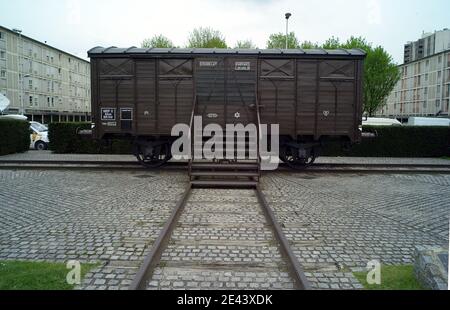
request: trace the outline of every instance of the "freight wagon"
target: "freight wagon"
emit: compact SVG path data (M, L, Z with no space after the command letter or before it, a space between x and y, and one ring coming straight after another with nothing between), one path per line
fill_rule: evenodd
M172 127L179 123L192 124L192 116L202 116L204 126L214 122L225 128L225 124L279 124L280 159L292 167L301 168L311 164L319 153L320 147L332 139L347 144L357 143L361 140L363 62L366 54L358 49L341 49L333 50L313 49L309 50L295 49L284 50L276 49L235 49L137 48L95 47L88 52L91 62L91 79L93 134L95 139L132 139L134 143L134 153L140 162L149 167L161 166L171 158L171 145L175 138L171 136Z

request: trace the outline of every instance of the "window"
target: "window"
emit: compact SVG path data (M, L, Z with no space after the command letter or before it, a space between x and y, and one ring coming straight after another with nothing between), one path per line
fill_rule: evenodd
M29 82L29 89L32 90L33 86L33 82L31 79L27 82Z
M429 73L425 74L425 81L428 81L428 74Z
M426 96L428 93L428 87L424 88L424 95Z
M37 106L38 106L38 97L35 97L34 100L34 105Z
M4 35L3 32L0 32L0 39L4 39Z
M439 81L441 79L441 75L442 75L441 71L438 71L438 74L437 77Z
M2 78L6 78L6 70L2 69L0 72L0 77Z
M438 60L439 65L442 61L442 56L439 56L438 59Z
M33 97L31 96L29 96L29 105L32 106L33 106Z
M426 67L430 66L429 65L429 60L426 60Z
M47 106L50 107L50 97L47 97Z
M440 101L438 98L436 101L436 107L439 108L440 106Z
M54 99L52 96L51 101L51 106L54 107Z
M437 86L436 96L439 97L441 92L441 87L442 86L438 85Z
M0 59L5 59L6 58L6 54L5 51L0 51Z
M427 103L425 100L423 103L423 109L426 109L427 107Z
M131 108L122 108L120 109L121 123L121 129L126 130L130 130L132 129L132 125L133 113Z

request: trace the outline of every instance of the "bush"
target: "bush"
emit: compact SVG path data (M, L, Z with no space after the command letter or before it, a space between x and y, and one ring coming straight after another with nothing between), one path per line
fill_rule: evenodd
M71 123L53 123L49 124L49 141L50 139L49 149L56 153L67 153L90 154L131 154L132 147L130 141L122 140L113 140L110 145L105 145L98 141L92 139L88 136L83 136L77 135L77 130L90 129L91 127L91 123L86 123L75 122Z
M24 152L30 149L30 125L28 121L15 120L11 119L0 119L0 155L4 155L8 154Z
M364 157L438 157L449 156L450 138L450 128L444 127L409 127L393 126L387 127L365 126L363 131L376 131L379 137L372 139L363 139L362 143L353 146L350 150L346 151L342 150L339 144L327 144L322 151L322 156L341 156ZM49 127L49 135L50 143L49 148L56 153L74 153L97 154L132 154L132 142L127 140L115 140L111 141L110 145L104 145L88 137L78 136L76 133L78 129L90 129L91 123L52 123Z
M363 130L366 132L377 132L378 136L372 139L363 139L361 144L354 145L351 149L346 151L334 144L326 146L322 152L322 156L340 156L363 157L438 157L449 156L450 152L450 128L446 127L427 127L391 126L387 127L377 126L365 126Z

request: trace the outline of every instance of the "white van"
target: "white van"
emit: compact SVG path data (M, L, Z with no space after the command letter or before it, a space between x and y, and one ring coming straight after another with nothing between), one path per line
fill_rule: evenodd
M446 127L450 126L450 119L448 118L437 118L417 117L410 117L408 120L408 126L446 126Z
M44 125L38 122L32 121L30 123L30 129L31 133L30 140L30 147L31 149L42 150L46 150L48 147L49 142L48 135L48 128Z
M365 126L365 125L372 126L399 126L403 125L399 121L395 119L385 118L373 118L369 117L366 119L363 118L362 125Z

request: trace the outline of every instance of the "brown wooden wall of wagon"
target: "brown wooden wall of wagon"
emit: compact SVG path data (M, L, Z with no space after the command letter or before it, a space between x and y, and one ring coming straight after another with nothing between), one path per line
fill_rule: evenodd
M192 105L196 98L196 115L203 115L203 124L214 123L224 125L228 123L256 123L256 102L260 105L261 122L269 124L278 123L280 127L280 134L295 137L300 136L312 138L316 140L323 136L343 136L354 142L360 139L358 127L361 123L362 99L362 58L307 58L282 56L278 57L201 55L189 57L160 56L156 57L137 57L123 56L93 57L91 62L92 70L92 115L96 124L94 133L97 139L109 134L127 134L131 136L170 136L172 126L177 123L189 123Z

